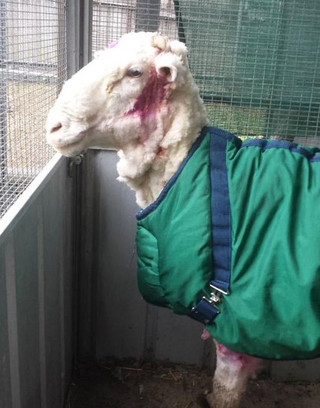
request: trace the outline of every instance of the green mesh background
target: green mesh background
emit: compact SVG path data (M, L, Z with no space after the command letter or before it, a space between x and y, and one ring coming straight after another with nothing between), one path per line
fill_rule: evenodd
M190 66L205 101L212 124L244 136L251 135L286 138L318 145L320 94L320 68L319 64L320 44L320 0L299 1L295 0L160 0L119 0L117 1L95 1L93 16L93 50L101 48L124 33L130 31L153 31L158 30L172 38L178 38L188 45Z
M236 0L194 1L179 0L174 2L179 30L179 38L188 44L190 55L190 64L204 99L210 103L209 111L214 123L240 134L273 136L289 138L300 137L316 138L318 134L320 93L320 68L319 64L320 42L320 0L301 1L259 0L234 1Z

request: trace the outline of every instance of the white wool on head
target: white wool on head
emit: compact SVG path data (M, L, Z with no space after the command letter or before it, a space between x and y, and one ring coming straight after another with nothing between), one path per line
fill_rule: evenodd
M181 42L176 40L172 40L174 41L170 41L170 46L171 52L181 57L182 60L184 64L188 66L187 56L188 50L187 52L187 48L184 43Z
M154 199L183 158L202 128L207 122L203 104L189 70L185 45L178 41L171 41L158 33L147 33L142 32L126 34L108 48L97 53L95 59L72 77L64 86L54 106L49 113L47 123L47 141L63 154L72 156L90 147L115 148L120 151L118 167L119 179L128 183L137 193L139 204L143 206Z

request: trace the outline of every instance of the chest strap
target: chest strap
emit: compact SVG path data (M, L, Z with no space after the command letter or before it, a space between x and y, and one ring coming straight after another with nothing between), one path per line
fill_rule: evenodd
M197 305L193 307L189 316L205 324L212 323L219 313L218 303L222 300L222 295L228 295L230 287L232 246L231 217L229 194L228 172L226 160L226 151L228 140L239 140L233 135L218 128L210 128L211 133L210 154L211 205L213 254L213 275L212 279L209 283L210 287L210 298L203 297Z

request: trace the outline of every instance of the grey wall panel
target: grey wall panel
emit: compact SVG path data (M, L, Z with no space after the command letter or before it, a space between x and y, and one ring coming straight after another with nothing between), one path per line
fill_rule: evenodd
M1 333L0 338L2 363L0 371L6 373L5 381L0 380L0 408L62 408L68 388L71 372L73 355L72 344L72 305L73 295L72 278L73 274L72 261L72 179L67 177L67 160L56 157L43 174L39 176L0 222L0 295L0 313Z
M93 353L99 359L108 356L123 357L148 358L202 364L206 347L200 338L202 326L188 318L173 315L171 311L146 305L137 289L135 242L136 221L135 216L138 209L135 200L134 193L125 185L117 181L116 165L117 157L115 152L107 151L90 151L86 159L83 210L82 208L83 220L82 230L92 231L82 237L85 248L82 252L85 258L81 275L83 295L80 301L84 312L91 310L92 316L81 317L80 334L84 342L89 338L94 338ZM94 291L93 306L87 305L85 299L89 300L89 295L85 293L85 289L91 287Z
M43 257L43 276L38 278L40 283L43 278L42 286L44 300L43 320L45 340L44 344L46 359L46 403L48 408L62 406L65 397L63 387L66 371L66 357L70 355L71 337L72 297L72 290L71 237L72 230L71 226L70 207L73 203L70 183L66 182L66 169L62 169L59 183L52 179L47 187L47 194L41 197L41 210L39 220L39 226L44 237L42 250L43 254L38 255ZM69 354L66 353L66 342L68 338L69 344ZM67 337L66 329L70 327ZM68 367L70 374L70 361Z
M74 215L73 189L72 180L66 178L66 174L62 173L60 176L64 183L61 188L60 193L64 197L60 211L62 216L60 221L63 234L60 238L60 248L61 252L59 256L60 276L59 282L60 286L60 299L61 321L60 319L61 328L60 332L61 336L60 341L62 351L60 356L61 360L61 395L64 397L70 385L70 375L75 363L75 335L74 331L75 323L74 299L75 279L76 273L74 265L74 247L73 230ZM62 171L65 172L67 166L63 166Z
M8 348L9 353L8 357L10 364L10 385L11 401L12 407L21 408L21 394L19 350L18 313L16 281L15 260L14 241L13 234L9 234L4 244L5 264L6 294L7 314Z
M0 250L0 402L2 401L4 406L7 407L11 406L11 395L10 372L9 348L8 333L8 321L6 299L6 286L5 265L5 261L4 246Z
M86 176L87 186L83 211L86 225L82 230L92 229L92 236L88 238L87 233L83 237L86 247L85 255L90 253L89 259L82 271L82 279L87 279L90 275L94 285L93 289L95 293L93 312L93 324L92 329L95 333L94 353L99 358L108 355L113 355L120 358L127 357L141 357L143 353L144 339L145 305L136 289L135 261L135 216L137 208L133 198L133 193L124 185L116 182L115 165L115 154L111 152L90 152L88 159ZM82 337L88 338L93 334L87 331ZM81 314L81 320L88 320L85 315ZM80 299L82 303L89 296L84 296ZM85 307L81 309L88 311L90 307ZM91 287L85 282L83 287ZM90 325L85 329L90 331Z
M37 206L35 205L29 208L25 215L17 225L13 233L14 251L14 259L15 261L14 270L16 290L16 299L18 338L19 372L20 378L20 395L22 408L29 408L31 400L37 406L41 406L40 368L39 337L39 314L38 291L38 260L36 255L38 251L38 239L37 228L32 227L37 225Z
M175 315L169 310L161 310L158 316L156 352L155 357L160 360L168 359L172 361L191 363L195 363L199 365L203 365L204 343L201 339L201 335L203 329L202 325L197 322L192 320L186 316L181 316Z

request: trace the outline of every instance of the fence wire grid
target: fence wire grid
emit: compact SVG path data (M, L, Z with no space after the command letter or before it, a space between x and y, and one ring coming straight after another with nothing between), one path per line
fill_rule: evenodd
M54 151L48 146L45 140L44 126L48 110L52 105L62 84L66 77L65 13L65 0L0 0L0 130L0 217L31 182L53 155Z
M94 1L93 18L93 50L101 49L128 31L159 31L173 38L185 42L189 51L189 62L202 96L207 105L207 110L212 124L224 128L241 136L258 136L284 138L318 145L320 110L320 67L319 63L320 47L320 0L310 0L303 2L296 0L119 0L112 1Z
M102 49L125 33L132 31L159 31L173 39L185 42L188 47L190 67L206 105L211 124L223 128L240 136L257 136L282 138L319 146L320 102L320 4L319 0L225 0L92 0L92 51ZM73 0L0 0L0 216L32 180L54 153L44 140L44 125L46 117L66 76L67 69L66 52L66 5Z

